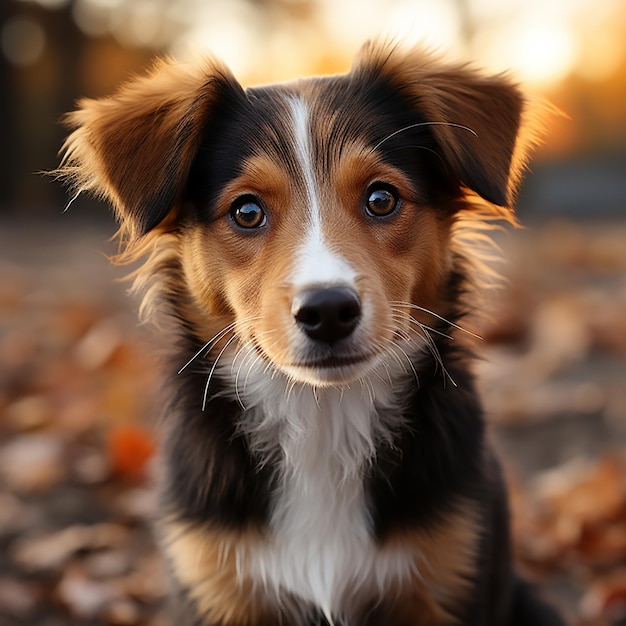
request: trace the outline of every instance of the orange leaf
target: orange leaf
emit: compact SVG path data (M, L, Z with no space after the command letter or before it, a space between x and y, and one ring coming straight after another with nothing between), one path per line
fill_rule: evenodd
M107 444L107 454L112 470L119 475L128 478L141 478L144 474L148 463L154 454L155 450L155 442L153 434L145 428L135 425L120 425L112 428L109 433Z

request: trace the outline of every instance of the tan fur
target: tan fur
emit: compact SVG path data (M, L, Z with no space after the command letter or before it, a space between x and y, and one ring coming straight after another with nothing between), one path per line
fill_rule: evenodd
M172 203L169 216L160 225L160 233L175 230L178 197L197 147L202 127L210 118L216 80L234 81L228 69L212 59L201 64L181 65L159 62L150 74L125 85L112 97L100 100L82 100L78 110L67 117L68 125L75 129L65 144L65 157L58 174L70 182L77 191L91 191L111 201L122 222L121 236L129 235L124 243L126 251L118 260L125 262L141 256L150 247L137 239L142 234L136 219L143 203L148 203L156 190L171 195ZM436 124L431 129L440 142L446 156L462 173L475 161L489 178L504 185L508 190L507 203L511 201L526 160L526 153L537 139L529 129L537 128L537 124L522 124L523 130L516 140L515 133L519 113L528 120L539 107L516 111L517 96L507 80L487 78L466 66L445 64L436 56L417 48L405 51L372 42L364 47L354 65L353 72L357 73L367 66L376 65L404 90L412 93L418 107ZM468 241L467 232L495 219L512 218L512 213L470 194L470 200L460 203L459 223L470 228L455 228L451 244L464 250ZM278 195L290 185L270 160L264 164L250 162L245 179L236 183L242 188L267 194L266 181L274 181L273 187ZM359 162L359 157L341 155L341 173L357 169L351 163ZM423 271L423 278L430 282L426 291L432 295L436 289L438 271L433 274ZM145 273L152 276L139 279L139 283L152 282L154 263L147 263ZM393 240L397 253L402 236ZM455 125L471 128L476 136ZM142 167L129 167L128 163L140 163ZM481 246L474 246L479 253L486 254ZM344 204L349 196L341 194ZM276 203L285 205L284 197ZM229 207L225 200L223 214ZM444 234L439 239L441 243L448 235Z
M353 70L358 72L364 66L378 65L403 90L413 95L416 104L434 124L431 128L444 152L446 160L452 165L463 180L470 171L482 170L493 183L508 190L501 204L508 206L512 204L529 152L537 138L530 130L531 124L524 124L523 117L537 117L527 106L519 91L505 75L495 77L487 76L466 64L450 64L443 62L439 56L415 49L408 54L399 53L397 49L371 43L364 46L356 60ZM528 127L527 131L519 133L521 117L521 127Z
M247 238L245 245L225 220L218 219L187 234L181 242L184 273L198 309L213 322L218 318L223 328L234 319L239 321L238 330L243 341L253 341L271 362L280 365L292 365L294 360L289 333L283 330L291 327L291 304L294 294L288 280L292 262L308 212L300 190L270 161L258 157L244 168L244 173L224 190L217 202L217 216L239 195L254 191L273 206L271 229L265 234ZM411 185L402 172L382 163L372 154L363 157L364 150L356 147L352 153L343 156L321 188L327 229L327 244L339 252L359 273L358 285L360 294L375 306L373 326L378 334L373 340L380 347L392 339L392 327L409 328L408 320L394 320L389 303L419 301L422 306L437 309L438 286L447 268L446 246L450 224L440 221L428 206L407 206L400 219L389 228L381 229L370 223L359 210L363 186L380 179L397 184L399 188L409 189ZM398 304L404 313L426 322L432 319ZM220 329L215 323L207 330L207 339ZM367 181L354 173L368 172Z
M299 367L298 334L292 309L296 287L290 279L311 209L303 176L298 175L298 158L285 163L279 150L295 141L284 93L297 92L311 107L311 132L320 146L327 140L327 104L315 98L323 83L314 81L292 84L277 99L276 128L288 134L275 144L256 146L237 176L221 189L211 208L211 220L184 219L183 191L218 97L217 85L244 93L228 71L214 60L189 67L160 62L149 76L132 81L109 99L83 101L67 121L73 130L65 145L66 155L59 173L79 191L88 190L111 202L121 222L122 262L145 260L134 274L135 288L144 294L142 312L153 319L165 296L176 297L176 312L192 330L196 342L218 337L211 349L218 354L232 338L231 354L245 346L262 355L273 368ZM416 49L406 51L374 44L366 46L353 67L353 77L375 67L424 115L446 163L466 190L448 206L430 206L404 172L384 162L376 149L358 141L346 142L329 155L316 180L325 244L353 269L359 299L371 309L370 321L359 326L367 351L362 360L383 352L398 337L415 339L420 323L432 324L434 316L414 310L412 304L443 315L452 304L443 300L444 282L460 256L480 270L488 256L491 223L503 219L514 221L510 208L531 143L535 140L531 133L517 134L519 123L530 117L519 92L505 77L485 77L466 66L442 64L438 58ZM289 621L297 606L294 598L281 598L279 607L246 577L245 553L266 539L260 529L232 531L170 519L161 524L161 534L174 575L197 605L205 623L227 626L276 626ZM478 548L480 525L478 513L466 502L427 529L406 529L387 538L379 550L405 550L418 555L411 580L396 583L379 605L362 606L363 626L413 626L418 615L420 626L452 626L454 606L465 599ZM366 216L364 192L375 181L384 181L400 191L403 209L384 225ZM260 197L266 205L270 227L253 233L237 230L228 216L234 201L246 193Z
M226 626L269 626L289 622L289 616L303 612L293 598L281 600L281 605L269 603L259 587L254 587L246 575L246 554L260 542L269 540L257 530L237 532L197 527L188 523L167 521L161 525L163 543L175 574L196 602L207 624L220 623ZM471 575L479 539L480 529L477 515L470 505L462 505L456 512L428 530L407 530L395 533L380 547L381 551L402 549L417 555L414 573L410 579L394 585L389 591L386 600L379 606L373 607L365 605L361 608L363 625L380 624L398 626L414 626L416 614L424 626L453 626L454 622L450 612L468 590L467 577Z
M238 573L237 555L261 540L257 532L230 532L202 529L180 522L162 524L162 537L173 570L178 579L189 592L190 597L196 602L200 613L208 624L218 623L224 626L275 626L280 623L277 612L270 609L254 589L249 579Z
M466 598L469 591L468 577L472 575L481 531L478 513L468 504L462 504L458 509L428 531L422 530L416 531L408 530L398 533L389 540L390 544L414 550L422 556L416 563L416 572L409 582L394 589L388 595L389 600L377 610L386 617L382 623L398 626L414 626L416 614L420 616L420 626L452 626L455 622L450 611Z
M141 234L136 222L138 214L157 194L166 194L172 205L176 202L198 148L202 129L213 101L216 79L233 80L228 70L217 62L209 60L202 64L176 65L163 61L157 63L151 73L124 86L113 97L97 100L81 100L78 110L66 116L67 125L75 129L64 145L65 156L59 173L73 185L77 192L91 191L111 202L131 239Z

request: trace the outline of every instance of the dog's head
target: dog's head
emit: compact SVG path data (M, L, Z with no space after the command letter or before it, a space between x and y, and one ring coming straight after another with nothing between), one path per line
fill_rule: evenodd
M132 249L138 241L156 248L143 273L157 273L156 280L199 343L218 335L235 350L240 347L298 381L317 385L349 383L386 360L402 360L405 347L427 341L419 324L429 324L447 314L446 290L456 263L450 236L459 213L471 211L477 197L487 206L510 207L521 167L519 132L525 104L519 90L502 76L486 77L465 66L447 66L422 51L367 45L347 75L312 78L286 84L244 90L225 67L213 61L187 66L162 63L147 77L130 82L111 98L84 102L68 119L75 131L68 139L62 172L79 190L88 189L111 201Z

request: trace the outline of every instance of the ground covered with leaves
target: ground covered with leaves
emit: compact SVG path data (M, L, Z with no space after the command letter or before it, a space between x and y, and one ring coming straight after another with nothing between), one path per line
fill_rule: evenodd
M63 229L45 224L0 224L0 554L0 626L166 626L163 608L167 578L149 529L155 506L151 480L160 389L153 345L160 337L137 326L133 302L124 295L124 286L114 281L124 273L111 267L99 251L112 249L106 242L106 229L74 224ZM508 286L496 294L489 322L483 327L485 357L478 367L486 405L511 486L515 547L519 564L564 608L574 624L589 626L626 625L626 225L551 222L499 238L508 259Z

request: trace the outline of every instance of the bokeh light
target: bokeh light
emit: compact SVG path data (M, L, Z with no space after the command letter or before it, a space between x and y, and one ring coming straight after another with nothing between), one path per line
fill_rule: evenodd
M163 394L152 347L165 341L161 332L145 341L122 286L111 279L127 269L112 269L100 250L115 254L115 244L105 245L117 226L108 209L84 192L73 197L69 212L67 191L50 177L32 173L55 170L68 129L59 122L79 99L104 97L132 75L143 74L158 55L184 60L211 53L225 61L244 85L346 71L363 41L376 36L407 44L420 43L455 61L469 61L492 72L508 72L534 100L549 100L566 115L548 117L545 142L536 149L515 209L524 228L509 232L491 231L505 256L503 289L486 297L494 306L478 306L485 324L477 373L494 437L500 440L511 485L515 554L567 608L573 626L624 626L626 620L626 340L626 0L0 0L0 135L3 139L0 173L0 545L0 624L132 625L159 626L170 622L161 615L166 578L148 531L155 499L141 475L154 448L153 433L145 428L159 410ZM65 551L68 536L73 548L52 568L49 555ZM94 523L99 539L91 546L86 528Z
M0 52L18 84L19 103L9 104L31 117L23 125L29 130L23 143L25 156L43 152L23 169L33 171L54 167L61 131L54 137L50 124L71 108L80 95L95 96L110 92L132 72L141 72L155 56L168 55L183 61L209 54L224 60L244 86L286 80L309 74L329 74L348 70L363 41L377 37L405 44L419 44L454 61L468 61L491 72L507 72L539 97L546 97L576 122L557 119L551 126L550 140L540 147L539 154L546 158L586 151L591 147L620 149L626 140L626 4L624 0L352 0L119 0L5 0L0 11ZM29 194L34 185L23 182L23 192ZM15 175L8 173L4 177L10 181Z
M122 45L166 49L176 56L210 52L224 59L236 72L256 78L272 80L316 69L344 67L364 40L377 36L422 43L457 58L470 56L481 65L498 70L510 70L523 80L543 88L556 84L573 74L592 81L603 80L617 71L625 56L626 6L622 0L440 0L343 0L277 0L272 2L181 0L74 0L71 4L76 23L90 37L114 36ZM11 29L4 37L3 49L11 58L32 59L42 46L41 32L30 25L20 35L21 46L11 42ZM37 0L42 7L55 10L68 5L71 0ZM24 5L36 0L19 0Z
M45 50L46 42L46 37L45 32L41 25L32 19L17 17L10 20L2 27L1 36L1 43L3 53L10 62L17 66L28 66L34 64L41 56Z

